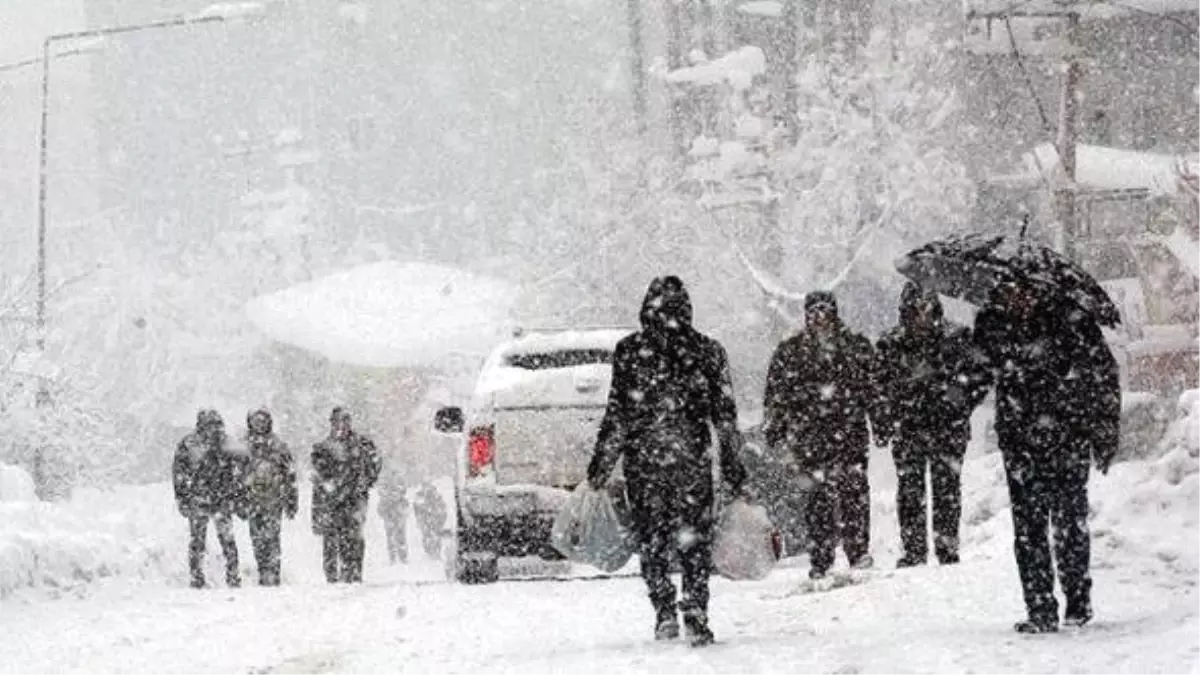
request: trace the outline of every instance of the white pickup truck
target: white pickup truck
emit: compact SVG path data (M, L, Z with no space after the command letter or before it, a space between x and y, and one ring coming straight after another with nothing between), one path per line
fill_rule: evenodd
M536 555L550 560L561 557L549 546L549 534L554 518L576 486L583 482L606 404L611 380L611 359L617 342L635 329L606 327L524 331L495 348L482 367L468 408L442 407L434 417L435 432L462 435L458 445L455 496L457 521L452 575L465 584L497 581L499 557Z

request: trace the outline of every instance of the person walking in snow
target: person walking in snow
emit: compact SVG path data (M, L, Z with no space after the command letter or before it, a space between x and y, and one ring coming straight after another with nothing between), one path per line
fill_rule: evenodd
M928 531L926 509L927 471L932 494L932 519L935 555L942 565L959 563L959 531L961 515L961 469L970 435L970 416L986 395L991 375L981 359L975 358L969 329L945 320L939 296L908 282L901 293L898 325L889 331L876 343L883 371L882 384L886 398L874 430L881 446L890 442L898 477L897 508L903 554L897 566L906 567L926 564L928 555Z
M229 448L222 418L216 410L202 410L198 413L195 431L184 437L177 446L173 464L173 486L178 512L189 521L190 538L188 560L192 588L203 588L206 583L203 567L209 521L214 524L225 561L227 584L232 587L240 586L238 551L233 531L233 515L243 509L244 495L242 487L246 459Z
M770 362L764 396L764 436L771 447L789 453L812 487L805 505L806 522L810 543L810 579L824 579L834 562L836 544L840 538L850 566L860 569L873 565L869 552L870 498L867 472L869 448L868 418L878 418L880 399L876 353L869 339L850 331L840 320L835 295L824 291L809 293L804 300L806 328L778 346Z
M273 421L270 412L261 408L247 415L247 440L249 459L246 481L247 507L250 534L258 570L260 586L278 586L281 579L281 527L283 518L294 519L298 510L297 480L292 455L288 447L273 431Z
M447 517L447 508L445 502L436 488L431 482L425 482L419 487L414 504L414 513L421 532L422 545L425 552L429 557L437 557L440 553L442 539Z
M1066 602L1063 622L1078 627L1092 619L1087 480L1092 461L1105 474L1119 449L1121 394L1118 366L1095 319L1066 300L1037 290L1030 281L1020 280L999 285L976 317L973 343L992 369L996 382L996 430L1007 476L1013 523L1015 556L1028 617L1014 626L1021 633L1050 633L1059 629L1058 603L1054 595L1055 568ZM1049 527L1054 527L1054 556L1051 552Z
M389 561L392 564L408 562L407 536L407 523L409 508L406 482L398 469L398 463L394 461L389 461L381 475L378 492L379 498L377 509L384 525Z
M331 430L329 436L312 447L311 464L314 472L313 487L313 528L315 533L323 537L323 567L327 582L361 583L365 548L363 529L369 505L369 491L378 480L383 464L373 440L352 430L351 414L342 407L334 407L330 418Z
M603 489L618 459L622 459L634 530L640 542L641 569L656 616L655 639L673 639L679 635L675 587L669 577L672 552L677 552L682 569L682 597L678 607L693 646L712 644L714 638L708 623L709 581L711 570L714 489L710 455L711 427L717 431L721 475L735 497L742 494L746 474L739 457L741 439L726 352L720 344L692 327L692 304L681 280L673 275L657 278L650 284L640 311L641 330L621 340L614 351L610 394L586 478L592 489Z

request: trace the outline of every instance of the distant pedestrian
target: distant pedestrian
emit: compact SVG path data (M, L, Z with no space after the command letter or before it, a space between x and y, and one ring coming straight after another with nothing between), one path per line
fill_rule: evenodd
M403 478L396 469L394 458L381 474L378 489L378 511L384 526L389 562L393 564L408 562L407 532L407 523L409 512L409 503L407 495L407 486Z
M365 546L363 530L369 503L369 492L378 480L382 466L382 460L372 440L353 431L350 413L340 407L334 407L330 419L331 431L327 438L314 445L311 460L314 473L313 488L313 531L323 537L323 566L327 582L357 583L362 581Z
M259 574L259 585L273 586L281 583L281 527L283 518L294 519L298 509L297 481L292 454L288 447L273 431L273 420L268 410L260 409L249 414L247 418L247 441L249 452L249 462L246 480L249 528Z
M210 521L214 524L225 561L227 586L240 587L238 551L233 531L233 515L244 508L243 477L246 459L229 449L222 419L215 410L201 410L197 417L196 429L181 440L176 450L173 465L174 492L178 511L189 521L190 537L188 557L192 588L203 588L206 583L203 566L208 525Z
M421 533L422 545L425 552L429 557L439 557L441 549L441 544L447 518L447 508L444 500L434 485L430 482L424 482L418 489L414 503L414 514Z

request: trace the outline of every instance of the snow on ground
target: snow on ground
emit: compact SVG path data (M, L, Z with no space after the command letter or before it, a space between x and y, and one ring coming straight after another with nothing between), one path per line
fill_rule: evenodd
M409 531L413 565L389 567L383 559L382 527L374 513L368 524L367 584L329 587L320 580L318 547L304 519L289 524L285 533L285 587L195 590L183 586L184 527L162 485L82 496L67 504L41 507L66 511L98 531L158 544L164 555L156 573L84 585L85 590L48 601L43 592L17 593L0 602L0 672L551 672L931 672L1196 672L1200 657L1200 613L1197 609L1200 391L1182 397L1178 414L1154 459L1117 465L1091 482L1096 619L1089 627L1046 636L1018 636L1010 628L1024 613L1011 548L1011 528L999 456L973 447L965 467L964 562L956 567L893 571L897 548L890 462L878 452L873 459L875 571L837 573L836 589L812 593L804 560L784 566L761 582L714 581L711 612L719 644L704 651L650 640L652 617L639 578L614 578L567 581L506 581L485 587L442 583L440 562L420 554L414 528ZM1 542L9 542L11 511L0 519ZM241 524L245 568L253 567Z

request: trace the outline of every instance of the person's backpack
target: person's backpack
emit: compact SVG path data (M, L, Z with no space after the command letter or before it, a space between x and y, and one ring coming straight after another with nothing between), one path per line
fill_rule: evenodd
M248 496L254 506L266 506L280 504L284 498L285 476L284 458L278 444L273 440L252 444L247 472L246 484Z

